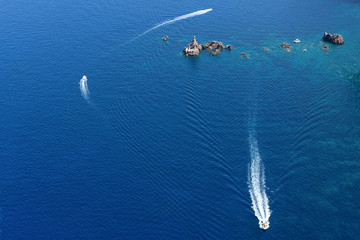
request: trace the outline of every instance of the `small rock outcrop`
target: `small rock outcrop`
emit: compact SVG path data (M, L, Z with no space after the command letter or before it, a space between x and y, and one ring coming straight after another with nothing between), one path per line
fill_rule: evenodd
M208 43L207 43L201 46L204 48L202 49L206 49L206 52L211 52L216 49L220 50L220 51L225 48L225 47L222 42L212 41Z
M330 46L326 45L323 47L324 48L322 49L327 51L329 48L329 47Z
M198 44L196 40L196 38L194 35L193 41L189 44L188 45L188 46L183 49L183 54L186 56L194 56L198 55L201 51L203 47L201 46L203 45Z
M218 55L222 52L221 51L220 49L216 49L212 54L214 56Z
M193 40L188 46L184 48L183 53L186 56L191 56L198 55L202 50L206 49L206 52L212 52L212 55L215 56L220 54L223 48L229 50L233 49L233 46L229 45L225 46L224 45L222 42L214 41L212 41L202 45L197 43L195 35L193 39Z
M340 45L344 44L344 41L342 36L338 34L333 34L333 35L329 33L327 33L325 32L322 39L327 42L329 42L335 44Z
M239 55L244 56L247 54L244 52L243 52Z
M290 44L289 44L285 42L279 46L282 46L280 47L286 48L290 48Z
M162 39L164 41L166 41L170 38L168 36L164 36Z

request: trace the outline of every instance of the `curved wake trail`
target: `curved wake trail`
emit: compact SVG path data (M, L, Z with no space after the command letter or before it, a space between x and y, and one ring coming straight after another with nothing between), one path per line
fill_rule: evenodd
M201 10L191 13L183 15L176 17L173 19L166 21L155 26L151 28L139 35L129 41L124 44L125 45L148 33L162 26L166 25L171 24L177 21L182 20L189 18L191 18L197 16L202 15L210 11L212 11L212 8L209 9Z
M252 207L254 211L255 215L259 221L259 227L265 230L268 228L270 223L269 220L271 213L269 206L268 199L266 194L265 173L265 169L260 156L255 131L251 130L249 133L249 142L251 162L249 166L249 171L248 180L249 190L252 202Z
M87 77L84 75L80 81L79 83L80 87L81 94L84 98L86 100L90 99L89 98L90 93L88 89L87 81Z

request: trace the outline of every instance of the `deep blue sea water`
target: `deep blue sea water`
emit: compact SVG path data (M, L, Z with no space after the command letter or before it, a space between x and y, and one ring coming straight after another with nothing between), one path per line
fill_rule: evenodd
M211 1L142 1L16 0L1 0L0 8L0 239L10 240L25 239L244 239L360 239L360 232L360 2L335 0ZM253 122L266 177L266 191L271 212L269 230L262 231L254 214L248 186L248 173L251 160L249 149L249 119L257 119ZM235 46L231 52L224 51L216 57L204 52L197 57L184 57L181 52L195 34L199 43L216 40ZM155 25L178 16L213 7L209 13L160 27L128 44L124 44ZM329 51L324 51L321 36L326 32L343 34L346 43L341 46L330 45ZM78 86L83 74L88 77L89 99L84 99ZM291 43L291 53L278 46L285 41ZM250 55L249 60L239 55L243 51ZM290 42L296 38L302 40L297 46ZM166 43L160 39L165 35L171 37Z

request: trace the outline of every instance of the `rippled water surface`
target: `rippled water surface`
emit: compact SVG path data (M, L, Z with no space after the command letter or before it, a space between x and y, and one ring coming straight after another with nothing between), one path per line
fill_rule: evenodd
M128 1L100 0L96 1L62 0L16 1L2 0L0 4L0 162L0 239L292 239L358 239L360 234L359 216L360 186L360 4L356 1L326 0L222 1ZM232 51L224 51L217 57L203 51L198 57L183 57L181 52L195 34L199 43L215 40L235 46ZM346 43L341 46L330 45L329 51L324 51L321 36L326 32L342 34ZM183 15L212 8L210 12L163 25L137 38L141 34L161 23ZM267 218L271 227L263 232L258 225ZM284 41L292 44L290 53L279 47ZM249 58L239 56L242 51L250 54ZM165 35L170 37L166 43L160 39ZM302 41L298 44L291 43L296 38Z

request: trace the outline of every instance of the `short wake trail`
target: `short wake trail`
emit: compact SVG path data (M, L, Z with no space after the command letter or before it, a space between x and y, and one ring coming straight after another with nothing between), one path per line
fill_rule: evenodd
M201 10L191 13L179 16L174 18L175 19L168 20L157 25L151 28L139 35L129 41L122 45L130 44L128 43L130 43L142 36L162 26L174 23L178 21L197 16L202 15L208 12L212 11L212 8L209 9Z
M80 87L81 94L85 100L88 100L89 98L90 93L88 89L87 81L87 77L84 75L80 81L79 83Z
M248 180L249 190L252 202L252 207L254 211L255 215L259 221L259 227L265 230L268 228L270 223L269 220L271 213L269 206L268 199L266 194L265 173L265 169L260 156L258 145L256 137L256 133L254 129L250 127L249 136L249 143L251 162L249 166L249 171Z

